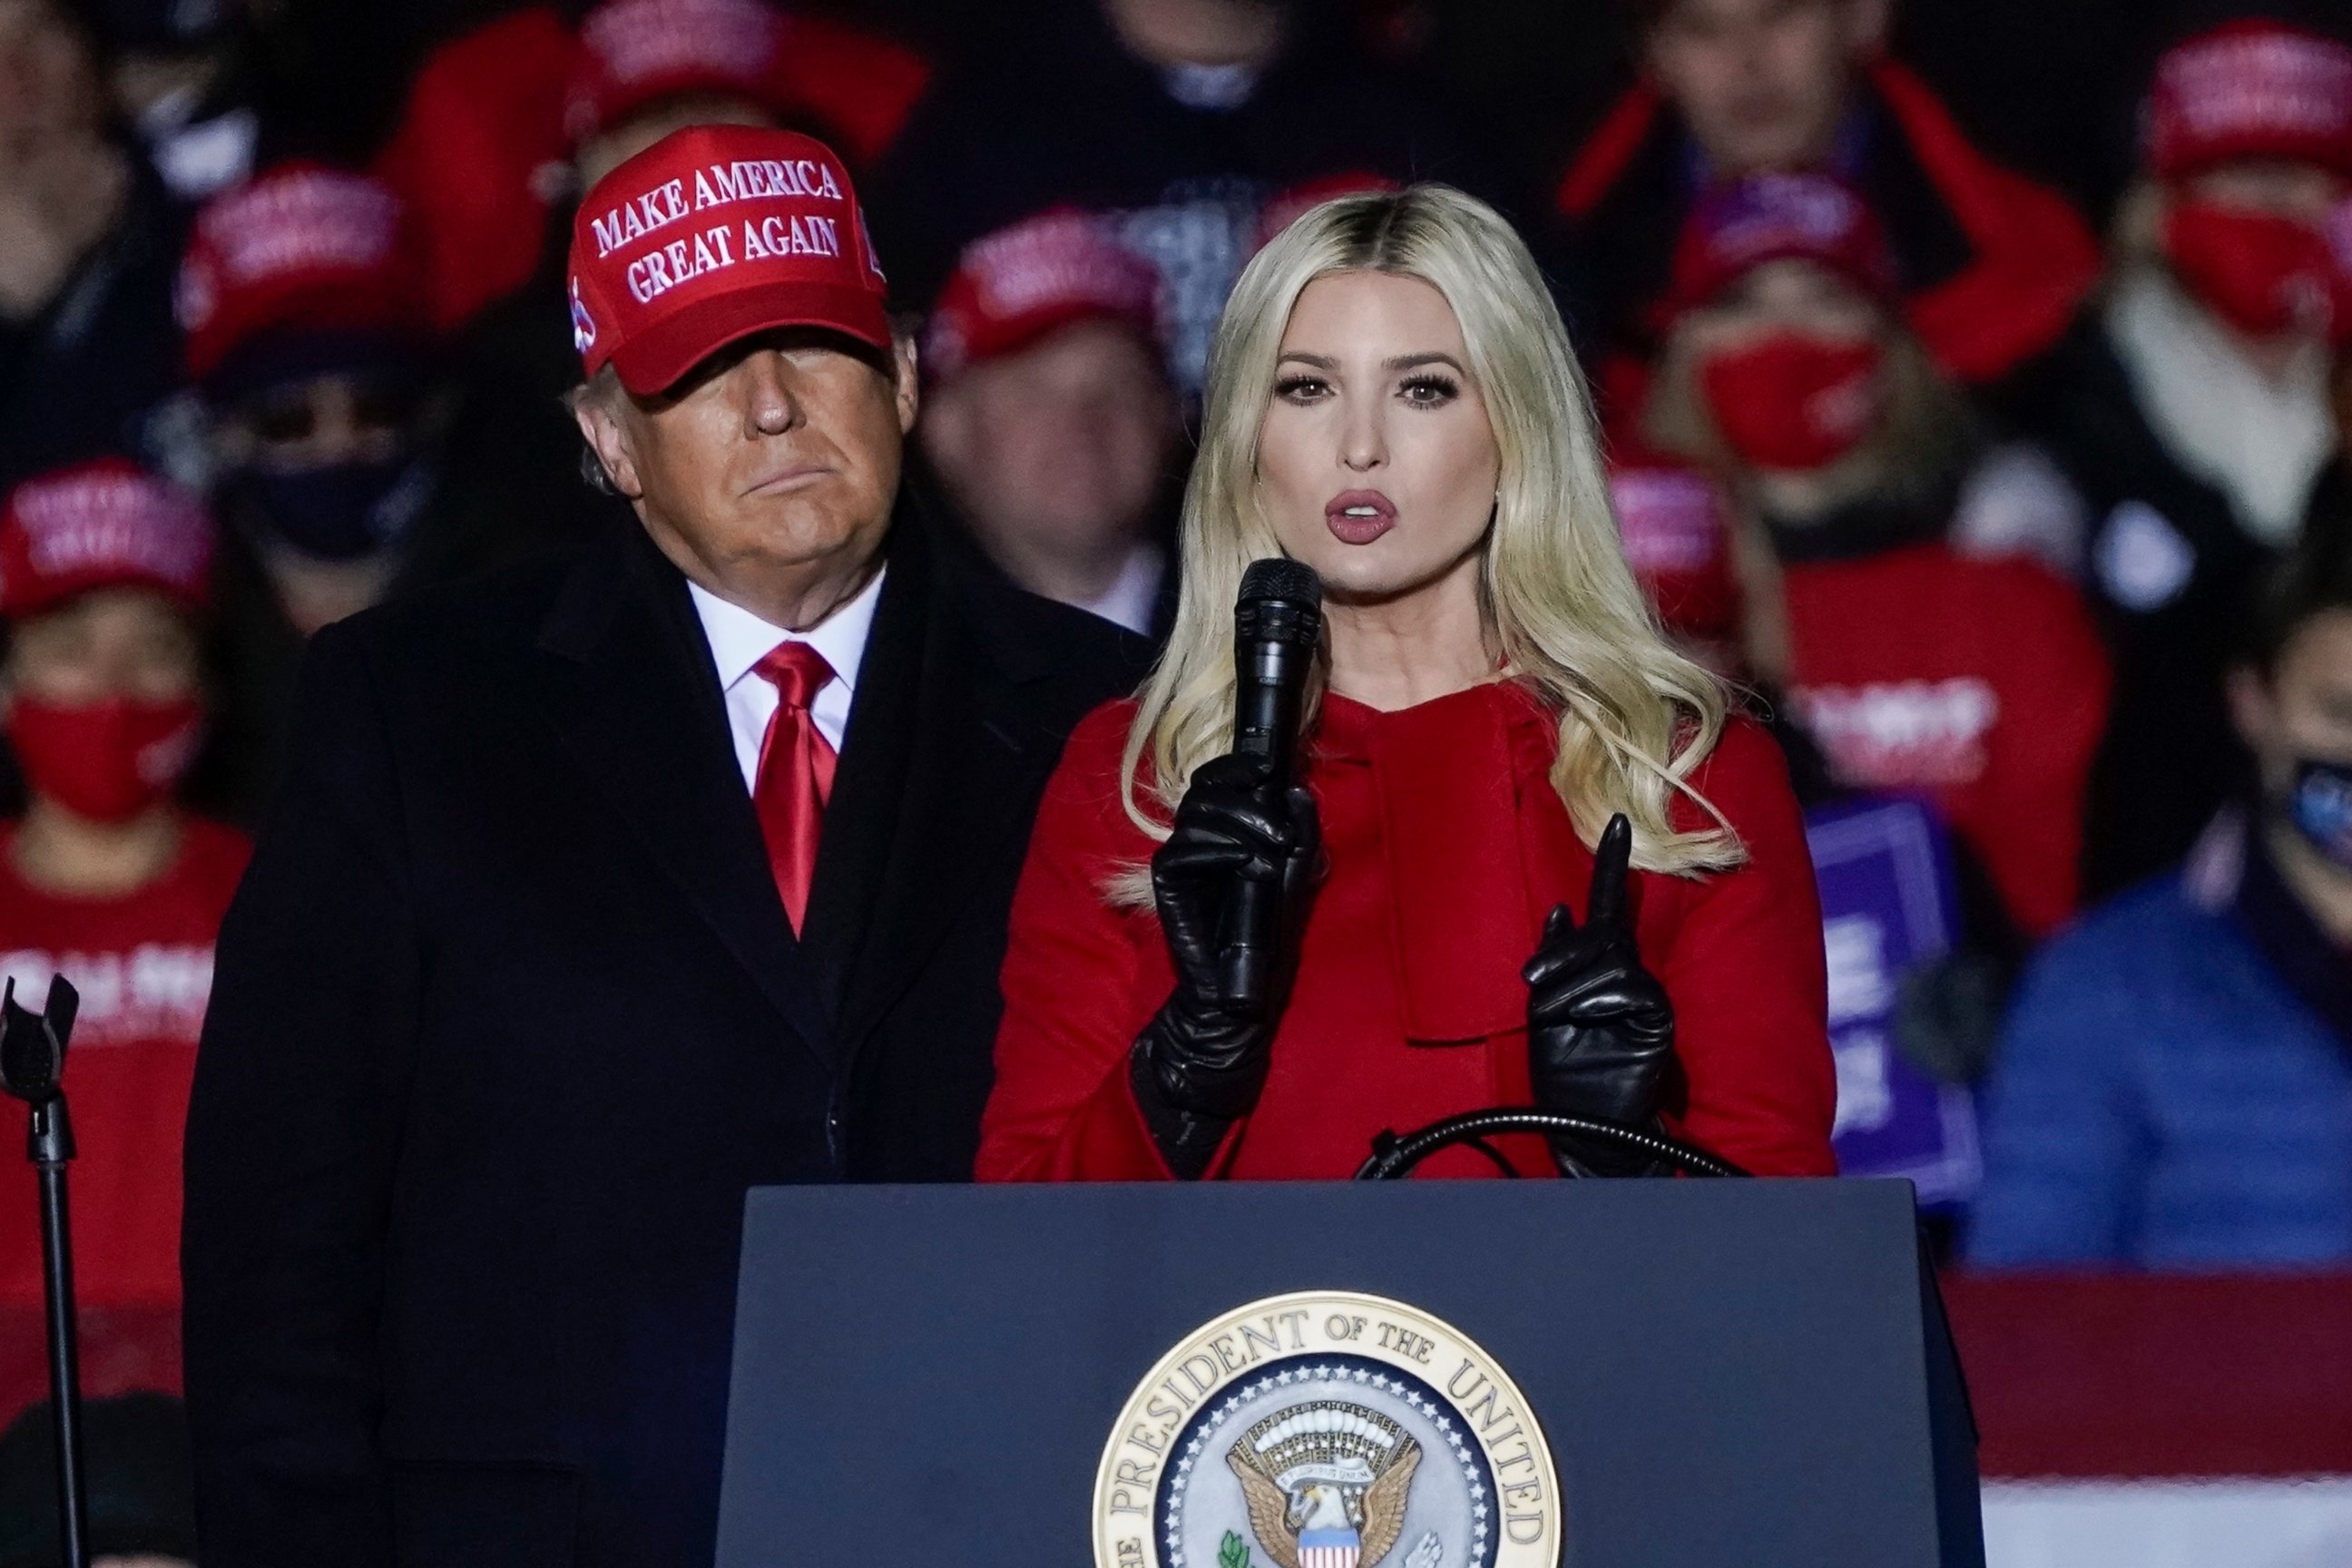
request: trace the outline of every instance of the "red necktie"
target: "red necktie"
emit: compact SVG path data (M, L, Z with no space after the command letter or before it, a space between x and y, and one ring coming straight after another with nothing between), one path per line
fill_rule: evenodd
M753 670L775 687L780 700L762 741L753 797L776 885L795 933L802 931L815 868L824 808L833 780L837 756L814 723L810 703L835 673L817 650L803 642L779 644Z

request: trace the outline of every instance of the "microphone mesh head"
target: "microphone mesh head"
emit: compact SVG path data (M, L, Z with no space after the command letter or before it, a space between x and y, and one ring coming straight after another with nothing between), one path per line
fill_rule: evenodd
M1319 608L1321 595L1320 580L1313 569L1301 563L1282 556L1256 560L1246 569L1236 604L1276 599L1297 601Z

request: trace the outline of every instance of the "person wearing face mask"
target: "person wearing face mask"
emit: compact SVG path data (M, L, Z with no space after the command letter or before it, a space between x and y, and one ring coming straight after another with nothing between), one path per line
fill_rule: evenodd
M1168 651L1139 697L1100 709L1074 733L1042 808L1012 917L996 1068L977 1172L983 1180L1347 1177L1380 1133L1499 1103L1535 1104L1668 1129L1759 1173L1828 1173L1832 1098L1819 901L1783 761L1760 726L1730 711L1724 687L1662 639L1617 543L1589 405L1560 321L1524 243L1489 206L1444 186L1330 201L1288 225L1246 267L1219 326L1201 449L1184 501L1181 602ZM1324 629L1290 796L1267 799L1263 762L1234 753L1234 596L1250 561L1280 553L1310 566L1324 582ZM1218 915L1244 879L1278 883L1289 944L1278 1001L1234 1005L1216 977ZM1504 1139L1496 1152L1516 1173L1641 1173L1621 1152ZM1495 1173L1481 1154L1454 1149L1431 1163L1453 1174Z
M2010 923L2030 937L2054 930L2076 907L2084 785L2108 689L2105 656L2077 594L2047 566L2022 554L1964 555L1947 540L1955 528L2008 534L2038 532L2028 518L2066 506L2064 489L2029 452L1990 447L1902 318L1882 233L1857 195L1823 175L1761 175L1723 189L1695 211L1677 255L1672 329L1643 416L1644 435L1661 449L1713 468L1763 524L1779 583L1751 614L1779 616L1777 629L1750 642L1786 662L1757 672L1780 689L1843 788L1929 795L1990 877Z
M226 690L217 774L200 780L205 797L250 814L274 777L302 647L314 632L426 577L450 574L425 546L457 531L425 527L441 508L440 437L450 413L397 197L373 179L313 163L289 162L215 199L200 212L184 257L177 288L189 376L203 404L215 504L230 534L221 583Z
M202 737L206 706L198 655L213 544L212 525L196 499L121 459L110 458L38 477L10 492L0 518L0 730L26 783L26 811L0 826L0 975L36 1007L58 972L79 986L82 1003L65 1079L81 1148L73 1176L76 1275L83 1306L173 1305L179 1299L180 1142L220 920L248 855L243 836L180 809L173 797ZM38 1303L43 1282L35 1180L28 1165L0 1161L0 1300Z
M2184 40L2162 58L2142 110L2141 176L2118 210L2108 282L2063 349L2017 389L2010 407L2057 460L2090 507L2081 574L2116 663L2116 700L2095 775L2086 876L2094 892L2113 891L2176 862L2239 783L2244 763L2221 699L2231 627L2251 584L2293 541L2312 485L2337 441L2329 398L2330 344L2352 338L2352 278L2331 255L2325 228L2352 195L2352 48L2342 40L2256 18L2236 21Z
M1993 384L2056 345L2097 279L2099 252L2089 230L2063 196L1987 157L1922 79L1886 51L1894 0L1631 0L1643 73L1575 154L1553 197L1587 285L1579 321L1610 360L1609 389L1638 395L1639 368L1654 354L1679 230L1711 185L1760 173L1829 172L1853 184L1887 217L1902 302L1923 342L1948 373L1970 384Z
M2352 476L2340 475L2260 595L2251 638L2227 681L2228 710L2255 760L2255 782L2242 805L2217 819L2183 865L2089 915L2038 960L2011 1016L1986 1109L1986 1183L1970 1218L1968 1258L1982 1268L2321 1268L2352 1264Z
M929 384L919 435L926 456L982 552L1028 591L1088 610L1141 635L1160 631L1171 604L1163 525L1181 426L1157 333L1158 274L1146 259L1113 240L1093 216L1063 208L975 241L928 320L922 363Z

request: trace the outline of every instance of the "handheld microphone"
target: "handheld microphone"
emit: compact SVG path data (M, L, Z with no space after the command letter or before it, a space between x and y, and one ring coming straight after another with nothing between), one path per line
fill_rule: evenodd
M1275 809L1284 809L1296 776L1297 741L1307 677L1321 633L1321 584L1311 567L1277 556L1255 562L1246 571L1235 606L1235 752L1267 757L1271 765L1263 795ZM1220 984L1226 1004L1262 1016L1275 994L1282 889L1280 881L1243 880L1224 912L1220 933Z

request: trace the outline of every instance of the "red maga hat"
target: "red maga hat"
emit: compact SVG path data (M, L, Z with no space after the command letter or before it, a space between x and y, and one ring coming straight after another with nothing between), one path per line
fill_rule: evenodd
M805 134L762 128L705 126L678 131L611 172L589 191L575 216L568 271L574 340L589 378L611 363L626 389L644 397L666 391L708 356L743 337L780 326L822 326L887 352L893 341L885 308L886 285L846 170L831 149Z
M176 308L184 332L188 373L198 381L209 379L248 342L283 330L423 331L425 316L421 276L404 242L402 203L390 188L371 177L295 161L276 166L207 203L195 221L177 279Z
M39 613L79 594L103 587L135 585L154 588L194 607L206 602L215 529L204 506L191 494L122 458L103 458L44 474L17 485L0 510L0 617Z
M1085 320L1108 320L1130 326L1148 341L1158 342L1159 272L1146 258L1115 239L1100 219L1077 208L1057 208L984 237L966 247L927 325L924 368L939 377L951 377L970 365L1018 351L1062 326Z
M765 0L611 0L588 14L579 31L580 47L566 94L565 128L574 142L592 135L663 98L694 92L722 94L773 108L786 100L782 68L786 22Z
M1832 177L1814 174L1761 174L1720 185L1701 198L1684 225L1674 258L1667 309L1675 314L1706 304L1748 272L1776 260L1807 260L1837 273L1872 295L1891 300L1898 292L1893 252L1882 226L1860 194Z
M2319 34L2273 22L2255 20L2231 23L2198 35L2164 55L2143 110L2142 136L2147 163L2159 178L2179 178L2237 159L2282 159L2319 163L2352 177L2352 47Z

